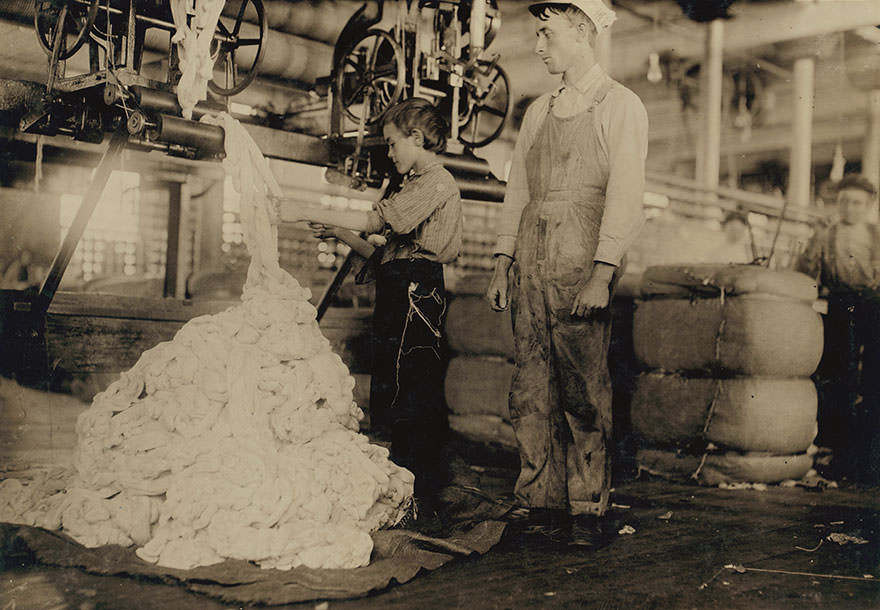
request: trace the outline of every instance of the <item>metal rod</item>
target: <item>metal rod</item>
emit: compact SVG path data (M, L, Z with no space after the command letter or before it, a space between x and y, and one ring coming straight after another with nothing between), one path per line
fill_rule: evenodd
M351 249L332 279L323 292L316 308L317 310L316 319L319 323L329 306L331 301L338 291L352 267L354 257L360 256Z
M224 152L224 131L221 127L202 123L168 115L161 114L156 117L158 137L159 141L196 148L202 153L217 154Z
M102 156L90 185L53 261L49 271L41 286L37 306L45 312L49 307L64 273L85 230L109 178L119 160L128 136L124 129L114 132Z
M139 107L147 111L180 116L182 111L175 94L160 90L152 89L138 85L133 85L131 90ZM226 110L225 105L204 100L197 103L193 112L193 117L197 118L209 113L218 113Z
M176 27L173 23L150 17L141 15L136 15L136 20L170 31L174 31ZM120 15L125 14L123 10L113 7L109 7L103 4L99 4L99 9L112 14ZM87 7L91 3L87 0L74 0L74 2Z

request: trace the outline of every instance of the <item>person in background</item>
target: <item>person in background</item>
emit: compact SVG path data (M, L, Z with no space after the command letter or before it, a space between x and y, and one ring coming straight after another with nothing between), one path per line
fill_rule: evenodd
M720 222L723 236L714 249L709 253L708 262L727 263L751 263L755 258L752 249L752 238L748 222L747 216L740 211L727 211Z
M837 219L829 225L819 225L796 263L796 269L817 279L822 294L828 301L828 310L824 320L824 349L822 359L815 376L820 397L818 444L831 448L841 474L851 478L880 480L880 445L875 437L880 429L880 227L868 220L876 195L876 187L862 175L849 174L838 183L836 201Z
M487 295L493 310L502 311L510 305L514 328L516 369L510 395L510 411L520 453L520 473L515 486L515 496L528 510L529 529L575 545L594 546L605 543L600 520L609 505L612 392L608 362L611 325L610 301L616 283L623 270L625 254L644 223L643 196L649 122L643 104L633 92L610 78L597 63L594 48L598 32L610 26L616 15L600 0L577 0L566 4L540 3L529 6L536 19L536 52L551 74L562 74L562 84L553 92L541 96L527 108L516 144L499 226L495 269Z
M29 249L22 249L16 258L9 263L3 273L0 288L18 290L24 290L28 288L39 286L45 273L45 269L40 265L34 262L32 254Z
M448 480L448 465L444 455L448 424L443 384L447 298L442 267L458 258L462 239L462 206L457 182L441 163L438 154L445 149L448 127L442 113L424 99L410 98L388 109L383 118L383 132L395 169L404 176L399 187L377 202L371 212L311 208L293 210L297 218L313 224L340 227L349 231L334 231L333 235L350 244L357 251L369 257L371 244L350 231L381 235L383 246L375 255L376 299L373 320L373 362L370 398L371 426L390 435L392 461L413 471L419 513L429 520L439 510L439 492Z

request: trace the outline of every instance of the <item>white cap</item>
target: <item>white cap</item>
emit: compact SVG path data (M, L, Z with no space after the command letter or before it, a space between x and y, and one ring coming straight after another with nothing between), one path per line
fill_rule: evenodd
M616 19L616 13L611 9L601 0L572 0L556 2L548 1L532 4L528 7L531 13L537 16L545 7L552 6L558 7L568 5L574 6L584 12L587 16L594 24L599 33L610 27Z

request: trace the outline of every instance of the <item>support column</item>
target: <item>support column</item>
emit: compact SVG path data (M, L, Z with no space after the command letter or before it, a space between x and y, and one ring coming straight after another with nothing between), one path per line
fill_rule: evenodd
M880 89L876 89L869 92L868 111L868 127L863 149L862 164L862 173L877 187L880 183Z
M793 71L793 87L794 103L792 121L792 137L787 197L790 203L799 206L809 206L811 198L812 159L812 129L815 83L815 59L811 56L795 59Z
M719 186L721 134L724 21L714 20L708 24L704 59L700 70L701 90L700 112L701 116L700 140L696 162L696 180L706 186L713 188Z

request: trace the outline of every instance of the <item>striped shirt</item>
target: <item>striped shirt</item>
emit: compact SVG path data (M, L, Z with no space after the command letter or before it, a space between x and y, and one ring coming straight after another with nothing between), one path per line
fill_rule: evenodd
M461 249L463 216L459 189L452 175L437 161L417 172L413 171L406 176L399 191L377 202L370 214L370 232L376 233L383 232L388 240L382 258L382 264L396 259L424 259L441 263L449 263L457 258Z

